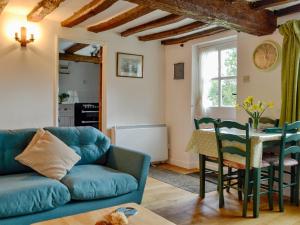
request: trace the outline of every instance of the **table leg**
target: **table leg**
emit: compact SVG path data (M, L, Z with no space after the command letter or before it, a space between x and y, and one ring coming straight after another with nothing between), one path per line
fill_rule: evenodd
M206 170L205 165L205 155L199 154L199 162L200 178L200 194L199 192L200 198L205 198L205 168Z
M261 168L254 168L254 176L253 195L253 216L254 218L258 218L259 217L260 199L260 193L261 175Z

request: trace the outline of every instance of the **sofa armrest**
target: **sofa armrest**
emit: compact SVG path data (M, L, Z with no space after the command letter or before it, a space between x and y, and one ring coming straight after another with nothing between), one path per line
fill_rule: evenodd
M139 184L139 190L143 191L144 189L148 174L150 163L150 157L149 155L138 152L120 147L112 145L111 146L107 154L107 166L111 168L122 172L127 173L133 176L138 180Z

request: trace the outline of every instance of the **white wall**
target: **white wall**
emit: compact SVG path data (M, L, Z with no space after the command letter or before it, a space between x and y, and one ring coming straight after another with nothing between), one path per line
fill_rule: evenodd
M59 93L66 93L71 90L77 92L79 100L79 102L86 103L95 103L99 102L99 74L100 68L99 64L88 63L84 62L76 62L60 60L61 65L68 65L68 70L71 74L59 74Z
M134 38L122 38L117 34L110 32L106 32L98 34L91 33L81 28L68 29L60 27L59 23L44 20L43 22L38 24L40 30L40 34L36 41L27 47L22 49L12 37L8 37L6 29L9 24L14 20L24 20L25 18L5 13L0 16L0 37L1 41L0 50L0 101L1 105L0 118L0 129L33 127L52 126L56 124L56 117L57 80L58 56L57 52L58 38L63 38L85 43L103 44L104 48L104 79L105 85L104 90L104 123L109 127L115 124L162 123L165 121L164 106L164 89L165 85L164 70L164 50L158 42L140 42ZM144 79L116 78L116 52L119 51L144 55Z
M192 74L196 69L192 67L197 64L197 51L195 51L196 46L222 40L227 37L237 35L238 61L238 102L241 102L246 96L252 95L260 100L271 101L275 103L274 109L269 110L264 114L279 119L281 103L281 67L280 63L274 70L267 72L261 72L253 65L252 58L253 52L257 46L265 40L273 40L281 45L282 38L277 29L272 35L259 37L242 33L237 33L232 31L188 42L182 48L179 45L167 46L165 54L166 62L166 120L170 130L169 136L170 148L170 163L187 168L198 167L197 155L191 154L185 152L188 141L194 128L191 103L192 81ZM180 62L185 62L185 80L173 80L173 64ZM247 115L242 111L238 111L236 119L242 122L247 121ZM296 14L291 16L280 18L279 23L280 24L289 19L297 18L300 14ZM224 111L223 115L211 115L228 120L231 116ZM250 76L250 82L243 82L243 76Z
M166 59L166 121L169 128L170 158L170 163L187 168L191 168L196 166L198 156L193 154L187 153L185 151L188 141L194 128L192 110L192 73L197 69L192 67L197 63L197 54L196 45L203 43L207 43L215 39L221 39L225 37L235 35L235 32L226 32L224 33L192 41L185 44L183 48L177 45L166 46L166 51L165 55ZM184 62L185 66L185 76L184 80L173 80L173 73L174 63Z

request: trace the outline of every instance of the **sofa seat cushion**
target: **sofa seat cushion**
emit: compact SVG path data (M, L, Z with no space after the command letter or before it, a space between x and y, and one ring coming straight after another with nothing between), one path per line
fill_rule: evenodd
M137 180L132 176L128 174L120 172L104 166L96 165L79 165L73 167L69 174L68 174L60 181L68 187L71 194L71 198L74 200L92 200L113 197L125 194L137 190L138 186Z
M25 174L20 174L0 176L0 218L23 215L28 214L39 212L52 209L65 204L70 201L70 194L67 187L58 181L41 176L36 173L23 173Z

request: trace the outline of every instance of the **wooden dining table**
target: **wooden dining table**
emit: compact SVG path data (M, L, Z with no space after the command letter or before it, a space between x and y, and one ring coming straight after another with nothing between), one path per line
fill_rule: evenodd
M205 161L206 157L218 158L218 154L216 138L215 131L214 129L201 129L193 131L193 132L187 146L186 152L199 154L200 183L200 197L203 198L205 197ZM253 198L255 210L254 211L257 218L259 214L260 195L261 179L261 171L262 159L264 147L264 143L279 143L282 135L281 133L267 133L260 131L254 130L250 130L251 144L251 166L255 175L256 179L254 180L253 193L254 198ZM245 164L245 159L239 156L231 154L224 154L224 159L228 160L242 164ZM241 136L245 136L245 132L238 131L238 130L231 129L229 130L224 130L223 132L233 133ZM236 143L237 147L241 144ZM245 146L239 146L242 148ZM232 146L232 142L230 145Z

